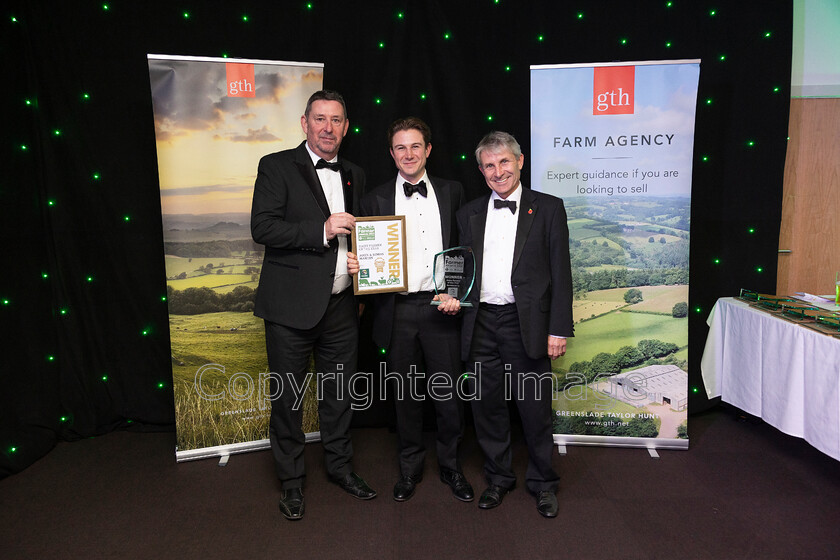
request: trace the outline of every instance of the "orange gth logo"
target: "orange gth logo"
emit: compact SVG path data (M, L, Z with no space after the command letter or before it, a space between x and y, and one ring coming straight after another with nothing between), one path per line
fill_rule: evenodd
M254 64L238 63L226 63L227 93L228 97L255 97L255 77Z
M635 66L614 66L612 67L594 67L593 115L634 114L634 105Z

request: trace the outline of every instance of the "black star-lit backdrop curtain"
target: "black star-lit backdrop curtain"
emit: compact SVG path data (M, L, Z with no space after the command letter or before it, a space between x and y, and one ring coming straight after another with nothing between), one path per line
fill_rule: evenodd
M708 313L717 298L735 294L740 287L774 292L790 87L792 2L768 0L739 2L663 1L544 2L520 0L314 2L51 2L32 0L5 9L0 43L6 70L0 197L4 273L0 278L0 334L3 346L0 391L0 476L19 471L51 449L55 442L99 435L115 429L172 430L174 420L159 196L147 53L325 63L324 86L344 93L352 125L341 154L366 168L370 186L394 175L384 136L388 123L399 116L418 115L433 127L431 173L463 181L471 198L486 190L472 154L479 137L495 128L515 134L527 156L523 179L529 181L529 64L702 58L696 124L692 216L689 367L690 413L707 407L699 371ZM377 354L362 331L361 368L376 372ZM358 423L383 423L387 404L379 401L373 409L356 415Z

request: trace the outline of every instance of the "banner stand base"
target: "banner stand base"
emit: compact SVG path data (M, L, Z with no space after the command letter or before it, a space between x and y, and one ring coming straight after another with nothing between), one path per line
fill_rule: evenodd
M558 444L557 447L559 455L564 456L568 455L567 454L567 450L566 445L562 444Z
M218 466L222 467L226 466L230 457L229 453L221 456L219 461Z

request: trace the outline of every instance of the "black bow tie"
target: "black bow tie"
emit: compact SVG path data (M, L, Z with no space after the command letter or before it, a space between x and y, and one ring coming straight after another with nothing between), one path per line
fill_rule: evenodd
M414 192L418 192L422 197L427 197L427 187L424 181L420 181L418 184L414 185L409 182L404 182L403 186L404 188L404 192L406 197L410 197Z
M494 208L498 209L501 208L509 208L512 214L515 214L517 204L516 201L496 199L494 201Z
M327 168L331 170L340 172L342 168L341 163L337 161L335 162L328 162L323 159L319 159L315 166L316 170L317 169Z

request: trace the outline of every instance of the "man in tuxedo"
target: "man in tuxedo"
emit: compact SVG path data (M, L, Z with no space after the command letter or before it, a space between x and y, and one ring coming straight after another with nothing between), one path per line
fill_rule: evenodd
M416 394L416 381L423 377L429 385L432 375L445 389L427 392L434 405L437 422L437 451L440 479L451 487L454 497L462 501L473 501L474 491L463 475L457 454L464 427L463 408L455 387L462 370L458 310L461 302L445 294L435 295L432 271L435 255L444 249L458 245L455 212L464 204L464 190L461 183L430 176L426 170L427 159L432 149L430 128L420 118L410 117L396 120L388 129L389 150L398 170L397 177L371 191L360 201L363 216L402 215L406 217L408 292L373 295L373 340L379 347L386 350L387 371L398 377L385 378L393 387L399 450L400 476L392 492L395 501L405 501L411 498L423 476L425 449L423 438L423 404L425 396ZM358 271L358 262L350 252L347 264L352 274ZM433 300L443 301L436 307L431 304Z
M271 413L269 429L270 442L277 473L283 487L279 507L287 519L300 519L304 512L303 488L305 476L303 457L305 438L302 428L301 392L313 374L307 371L313 351L318 381L318 409L326 469L329 478L357 499L371 499L377 494L354 472L351 462L353 453L349 432L351 412L348 390L351 375L357 370L358 316L346 260L348 237L355 225L354 213L366 178L361 168L338 157L339 148L349 126L344 100L339 93L327 90L312 94L300 123L307 139L296 148L267 155L260 160L253 196L251 222L252 238L266 248L255 305L255 315L264 319L270 376Z
M473 248L477 268L476 287L469 299L475 307L463 307L462 354L474 376L470 379L478 391L472 407L477 437L486 457L484 470L489 485L480 497L479 508L489 509L500 505L505 494L514 487L516 479L511 467L510 422L506 396L514 399L520 415L529 456L525 482L527 489L536 497L539 514L554 518L559 510L556 495L559 479L551 464L553 446L551 361L565 353L566 337L573 336L571 272L568 229L563 201L555 197L524 188L519 178L525 159L516 140L506 132L491 132L480 141L476 150L476 159L491 193L467 204L457 214L460 242Z

